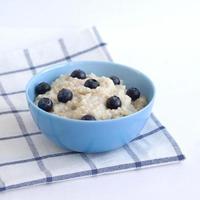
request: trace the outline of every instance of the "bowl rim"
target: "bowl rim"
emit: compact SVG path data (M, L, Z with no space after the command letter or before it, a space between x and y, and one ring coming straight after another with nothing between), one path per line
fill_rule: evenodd
M147 75L137 69L121 64L109 61L95 61L86 60L82 61L72 61L68 63L64 62L56 64L51 65L45 69L42 70L31 78L26 85L25 93L28 104L31 104L38 112L42 112L45 116L56 118L60 120L68 121L76 123L92 123L90 124L96 123L100 123L117 122L120 120L126 120L127 118L131 118L138 115L142 112L144 111L154 103L155 95L156 92L154 83L153 82ZM31 84L36 77L46 73L50 71L56 70L63 67L67 65L75 64L79 64L79 63L83 63L87 64L87 63L109 64L114 65L122 67L126 69L132 70L136 72L146 78L150 83L153 90L153 96L152 98L145 107L140 110L136 112L126 116L120 117L114 119L94 120L85 120L77 119L67 118L63 116L59 116L59 115L53 113L47 112L39 108L36 105L30 98L29 94L28 96L28 91L30 87Z

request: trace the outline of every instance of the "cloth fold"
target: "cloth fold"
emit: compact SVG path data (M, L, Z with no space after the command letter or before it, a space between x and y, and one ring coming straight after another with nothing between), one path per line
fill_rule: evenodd
M34 123L28 108L25 97L25 87L27 82L33 75L42 70L57 63L68 62L79 60L96 60L113 61L106 47L106 43L102 41L102 39L96 28L93 27L84 31L66 36L53 41L13 52L4 56L0 56L0 154L0 191L3 191L37 184L41 184L76 178L130 170L178 162L185 158L176 142L156 117L152 114L142 131L140 135L128 144L121 148L110 152L94 154L87 154L67 151L58 147L42 134Z

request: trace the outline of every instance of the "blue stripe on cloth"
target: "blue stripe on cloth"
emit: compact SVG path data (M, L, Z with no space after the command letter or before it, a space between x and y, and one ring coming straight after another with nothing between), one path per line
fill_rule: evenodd
M0 176L0 191L1 191L5 190L5 186L6 188L5 184L1 178Z
M50 172L45 166L41 160L38 160L37 162L38 166L42 172L46 175L46 178L47 182L51 182L52 181L52 177ZM20 129L21 129L22 134L26 134L27 132L27 130L23 121L22 117L16 112L14 115L18 124ZM31 151L34 157L39 157L39 154L31 138L32 137L25 137L25 141L26 140ZM11 101L8 96L3 96L5 100L9 106L11 110L16 110L15 106L14 105ZM0 82L0 92L5 93L5 91L2 84Z
M91 176L91 170L84 170L86 171L81 171L68 174L65 174L53 177L53 181L67 180L70 179L81 177L87 176Z
M23 135L19 134L21 135L8 136L6 137L2 137L1 136L0 141L4 140L17 139L19 138L32 136L36 135L40 135L42 133L40 132L35 132L31 133L24 133Z
M24 55L26 59L28 65L33 75L37 74L36 73L36 70L33 64L33 62L31 58L30 53L28 49L24 49Z
M0 167L12 165L24 163L36 161L38 161L50 158L69 155L76 154L78 154L78 152L60 152L62 153L51 154L43 156L36 157L28 159L19 160L10 162L2 163L0 163Z
M98 174L101 174L111 172L121 171L129 169L134 169L136 168L136 164L134 163L129 163L125 164L122 164L108 167L100 168L98 170ZM91 170L85 170L87 171L82 171L73 173L56 176L53 176L52 179L53 182L64 180L66 180L81 177L90 176L91 174ZM162 164L170 162L175 162L180 160L176 157L178 156L173 156L171 157L161 158L157 159L142 161L141 162L141 166L143 167L151 165ZM0 188L0 191L9 190L23 187L33 185L44 183L46 182L46 179L38 179L38 180L23 182L24 183L10 185L3 188Z
M163 133L169 141L173 147L176 153L179 160L181 160L185 159L185 157L182 153L178 145L171 135L170 135L166 129L163 129L162 133L163 131ZM161 126L161 124L157 118L156 118L154 114L151 114L151 117L154 122L157 126Z
M97 173L97 168L93 161L86 155L86 154L82 153L80 154L84 161L90 166L92 173L92 175L96 175Z
M0 96L13 95L18 94L25 93L25 90L20 90L22 91L18 91L6 93L1 93Z
M164 129L166 128L163 126L161 126L151 131L138 136L131 141L133 141L138 140L151 135L155 133Z
M76 57L83 54L87 53L103 46L106 46L106 43L102 43L95 45L87 49L80 51L76 53L72 54L69 56L56 60L46 63L39 65L33 67L37 68L40 68L48 66L53 64L57 64L58 63L74 57ZM0 73L0 76L16 73L22 72L30 70L30 68L22 68L24 69L20 69L12 71L11 71Z
M127 143L125 146L124 144L124 148L129 155L134 161L135 165L136 163L135 167L137 168L141 167L141 163L139 158L129 146Z
M24 182L17 184L10 185L5 187L6 188L0 188L0 191L3 191L15 189L23 187L32 186L30 185L35 185L39 184L46 183L46 179L44 178L40 179L30 181Z
M58 42L60 46L61 50L63 53L65 57L68 62L71 61L71 56L70 58L69 53L66 46L64 41L63 38L60 38L58 41Z
M94 26L93 25L92 29L95 35L97 40L99 43L103 43L103 41L96 27ZM113 61L112 57L111 56L106 47L107 46L102 46L102 49L105 55L108 60L109 61Z
M135 163L130 163L126 164L122 164L114 166L107 167L98 169L98 174L102 173L118 171L128 169L135 169L137 164ZM171 162L179 161L177 157L178 156L171 156L173 157L168 157L156 159L150 160L140 161L141 165L141 167L144 167L150 165L162 164L166 163Z
M0 115L8 114L12 114L11 113L13 114L16 113L25 112L29 112L29 110L27 109L22 109L18 110L14 109L13 110L0 112ZM4 96L6 96L5 94Z

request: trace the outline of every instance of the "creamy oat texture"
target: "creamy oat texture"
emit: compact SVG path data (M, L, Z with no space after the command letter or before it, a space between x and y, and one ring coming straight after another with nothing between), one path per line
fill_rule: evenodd
M86 79L82 79L74 78L68 75L62 75L53 82L51 86L51 90L41 95L41 94L36 97L35 103L37 104L40 98L45 97L50 98L53 102L54 106L53 107L53 113L62 116L69 118L75 119L79 119L83 116L87 114L93 115L97 120L111 119L129 115L139 110L144 107L147 103L146 97L142 96L136 100L137 101L132 102L130 97L126 95L126 87L121 80L121 85L114 85L113 81L110 78L102 76L103 77L99 77L94 74L89 74ZM70 89L73 94L73 99L65 103L58 102L57 97L58 92L63 88ZM119 97L123 105L117 109L110 109L106 108L106 100L113 95L115 95ZM95 89L91 89L84 86L85 81L90 78L95 79L100 83L100 86Z

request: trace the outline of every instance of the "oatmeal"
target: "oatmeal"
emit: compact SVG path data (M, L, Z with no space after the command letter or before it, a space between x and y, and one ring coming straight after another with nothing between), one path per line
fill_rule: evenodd
M51 112L60 116L74 119L91 120L99 120L112 119L120 117L129 115L143 108L147 103L146 97L140 95L140 91L136 88L129 88L127 91L126 87L120 79L116 76L108 77L103 76L99 77L94 74L90 74L86 75L83 71L79 70L75 70L69 75L62 75L59 77L50 85L44 82L43 82L36 86L35 90L37 95L35 101L36 105L47 112Z

